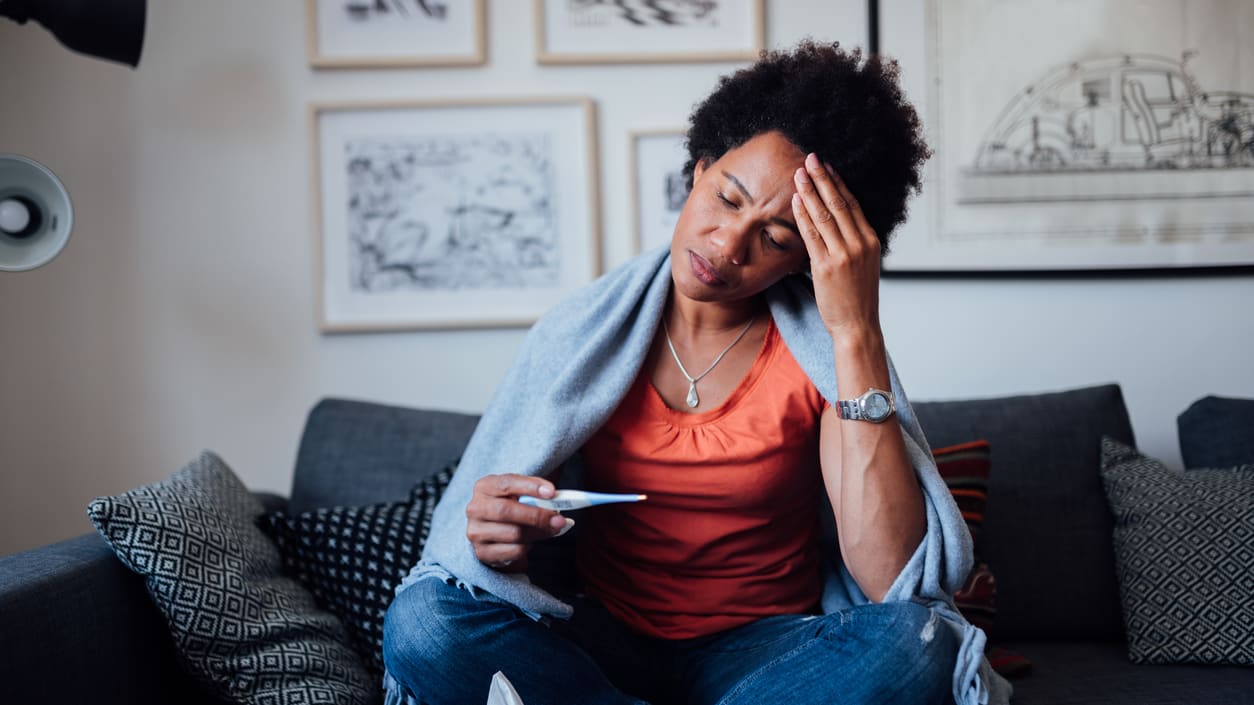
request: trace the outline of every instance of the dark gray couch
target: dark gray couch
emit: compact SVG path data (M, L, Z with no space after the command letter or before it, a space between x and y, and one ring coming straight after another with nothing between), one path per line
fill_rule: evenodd
M1000 589L993 641L1028 657L1032 673L1014 681L1017 704L1040 705L1059 703L1195 704L1254 702L1254 668L1131 665L1125 656L1111 541L1111 522L1098 473L1100 437L1104 434L1130 442L1133 434L1118 386L1109 385L1051 394L992 399L915 403L916 412L933 447L983 438L990 441L993 465L982 542ZM179 671L171 641L140 577L129 572L97 535L92 534L0 559L0 703L207 703L197 686ZM458 457L477 420L473 416L341 400L323 400L311 411L300 446L290 500L266 496L267 505L299 512L320 506L365 504L403 498L415 482Z

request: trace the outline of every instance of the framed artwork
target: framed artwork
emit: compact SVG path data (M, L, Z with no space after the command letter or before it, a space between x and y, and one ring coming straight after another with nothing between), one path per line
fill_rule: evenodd
M485 0L307 0L307 50L310 64L317 68L352 68L480 65L484 63L486 42Z
M537 61L542 64L747 61L755 59L765 45L764 0L665 0L661 2L630 0L535 0Z
M681 128L630 132L629 152L631 161L634 249L637 253L670 243L677 220L687 198L688 192L682 169L688 157L686 146L686 132Z
M328 331L514 326L525 326L574 289L597 277L600 265L594 104L587 98L535 98L526 100L317 104L310 109L314 157L313 177L320 329Z
M910 220L899 232L885 261L885 272L1139 271L1254 266L1254 73L1245 69L1254 64L1254 4L1205 0L878 0L879 49L900 61L906 92L920 111L934 154L928 165L923 194L912 202Z

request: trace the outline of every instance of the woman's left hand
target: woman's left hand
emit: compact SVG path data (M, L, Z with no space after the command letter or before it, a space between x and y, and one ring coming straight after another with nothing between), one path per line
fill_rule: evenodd
M793 213L808 252L818 308L828 330L834 337L847 333L879 332L878 295L881 244L858 203L838 175L820 162L812 152L806 158L804 167L797 170L794 179L798 191L792 200Z

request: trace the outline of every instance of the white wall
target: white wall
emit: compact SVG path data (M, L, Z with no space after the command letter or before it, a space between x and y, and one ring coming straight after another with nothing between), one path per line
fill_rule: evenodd
M614 266L630 256L627 130L681 125L689 110L732 65L536 67L530 1L489 1L489 64L465 69L313 72L305 65L304 2L150 2L147 42L138 72L71 54L39 27L0 24L0 150L26 154L53 168L73 195L77 223L71 244L53 264L33 272L0 276L0 555L92 530L83 510L90 498L165 477L204 447L215 450L254 488L286 492L304 415L318 398L330 395L469 411L481 410L521 339L520 329L321 335L316 328L310 202L309 100L588 94L598 101L605 264ZM1040 391L1111 381L1122 383L1142 448L1179 465L1173 418L1190 400L1207 393L1253 396L1254 276L1205 278L1015 281L889 279L883 286L884 322L895 361L915 400ZM769 43L786 45L806 34L859 46L865 39L865 15L858 3L768 2Z

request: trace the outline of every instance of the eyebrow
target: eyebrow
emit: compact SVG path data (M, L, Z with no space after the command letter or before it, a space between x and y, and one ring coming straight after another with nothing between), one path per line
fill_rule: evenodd
M725 170L720 170L723 175L738 189L752 205L755 201L754 197L737 177ZM801 236L797 225L782 218L774 217L768 220L791 231L799 237Z

